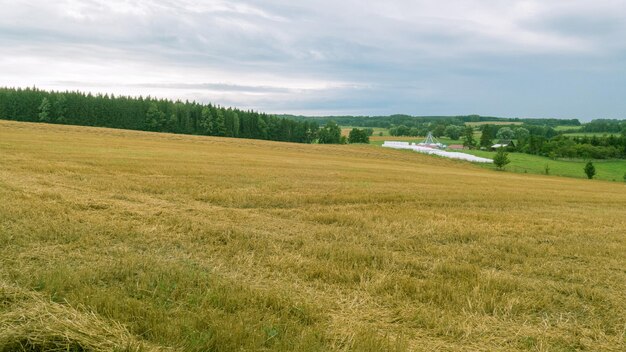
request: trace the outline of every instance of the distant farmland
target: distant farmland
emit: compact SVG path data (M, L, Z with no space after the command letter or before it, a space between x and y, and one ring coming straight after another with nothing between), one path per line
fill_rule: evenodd
M299 351L403 351L407 350L478 351L624 351L626 331L626 186L618 183L491 171L469 164L365 145L313 145L0 121L0 350L39 350L53 346L70 350Z

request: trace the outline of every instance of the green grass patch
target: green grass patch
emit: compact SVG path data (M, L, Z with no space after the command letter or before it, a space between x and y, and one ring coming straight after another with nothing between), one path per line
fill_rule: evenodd
M549 175L582 178L587 178L583 170L586 163L584 160L554 160L546 157L521 153L509 153L509 158L512 162L506 166L506 170L514 172L522 173L545 174L546 166L549 166ZM597 172L594 178L603 180L614 181L624 181L623 177L626 172L626 160L595 160L593 162ZM472 150L465 150L466 153L482 157L493 158L496 152ZM491 164L481 164L482 167L495 169L495 166Z

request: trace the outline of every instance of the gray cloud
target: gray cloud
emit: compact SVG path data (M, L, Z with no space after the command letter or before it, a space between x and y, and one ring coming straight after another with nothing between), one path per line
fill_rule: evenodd
M480 113L510 116L605 117L625 117L626 102L614 96L626 93L626 43L622 39L626 33L626 0L585 1L581 0L525 1L474 0L418 1L398 0L382 2L349 0L331 1L242 0L238 1L142 0L132 2L117 0L12 1L0 0L0 78L0 85L37 86L56 89L72 89L200 100L279 113L432 114Z

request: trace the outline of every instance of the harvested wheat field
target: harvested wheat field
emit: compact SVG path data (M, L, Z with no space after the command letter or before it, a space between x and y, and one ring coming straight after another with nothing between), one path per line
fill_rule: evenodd
M489 171L469 164L371 146L321 146L2 121L0 129L0 350L183 351L572 351L625 351L626 347L626 188L625 184Z

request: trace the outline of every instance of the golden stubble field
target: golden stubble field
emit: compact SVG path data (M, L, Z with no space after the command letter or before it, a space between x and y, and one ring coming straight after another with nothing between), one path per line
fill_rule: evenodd
M626 345L626 189L623 184L489 171L468 164L370 146L321 146L0 121L0 351L19 349L241 351L265 350L322 351L336 350L495 351L625 351Z

